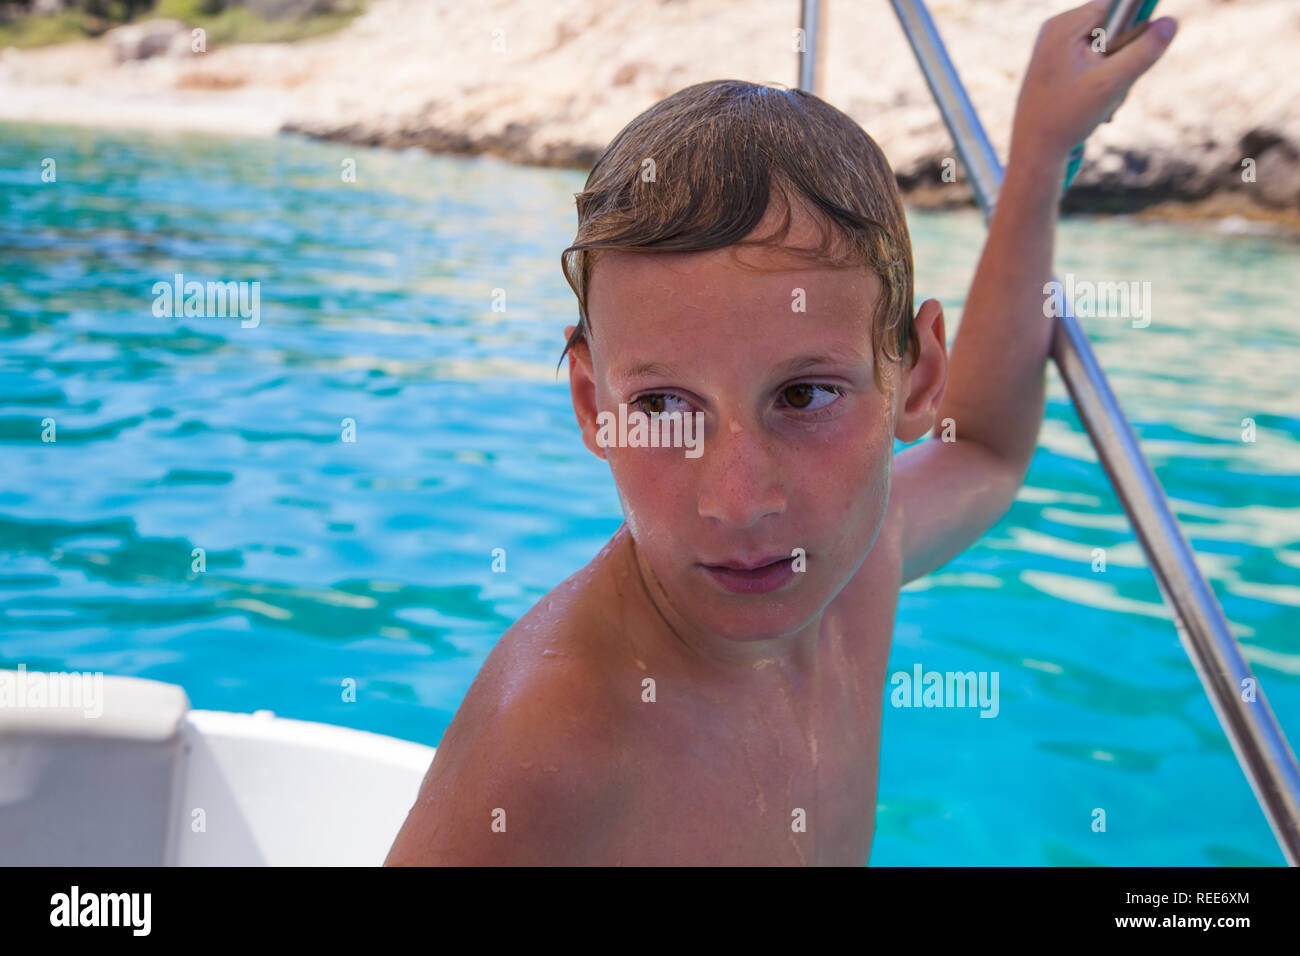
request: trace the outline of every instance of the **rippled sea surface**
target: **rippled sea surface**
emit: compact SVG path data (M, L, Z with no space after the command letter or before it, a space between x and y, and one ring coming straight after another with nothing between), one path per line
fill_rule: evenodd
M588 561L621 523L609 470L582 447L556 363L575 308L557 259L572 237L578 173L278 139L263 142L0 125L0 667L103 671L183 684L194 706L332 722L436 745L493 641L546 591ZM902 594L890 671L997 671L1000 710L885 708L874 864L1281 864L1282 857L1186 656L1132 531L1053 368L1039 449L1017 503L973 548ZM1295 307L1300 244L1121 222L1074 222L1061 228L1057 271L1095 279L1150 281L1151 325L1104 317L1085 321L1099 357L1285 731L1300 742L1300 326ZM974 214L913 214L918 293L944 301L952 338L984 229ZM260 282L260 320L155 317L153 284L174 277ZM495 548L505 549L507 573L492 573ZM1093 571L1094 548L1106 548L1106 572ZM346 159L356 160L356 183L341 182ZM54 159L55 182L41 182L43 159ZM347 678L357 681L357 702L341 700ZM494 289L506 290L505 311L493 311Z

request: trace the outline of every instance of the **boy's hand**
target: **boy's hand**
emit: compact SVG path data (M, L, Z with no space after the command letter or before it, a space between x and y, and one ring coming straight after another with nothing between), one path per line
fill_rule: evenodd
M1114 111L1134 81L1158 60L1170 43L1177 26L1173 18L1163 17L1138 28L1136 37L1115 50L1116 37L1104 37L1110 55L1094 51L1093 31L1103 26L1111 0L1094 0L1046 21L1039 32L1020 92L1013 125L1011 154L1021 160L1054 165L1063 162L1073 147L1084 141L1094 128Z

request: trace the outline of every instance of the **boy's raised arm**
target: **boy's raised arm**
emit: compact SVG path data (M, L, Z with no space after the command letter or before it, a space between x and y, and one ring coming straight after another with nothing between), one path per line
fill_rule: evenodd
M1026 474L1036 445L1045 405L1045 371L1055 319L1044 312L1044 287L1050 282L1057 211L1069 152L1115 109L1130 85L1162 55L1176 26L1169 18L1151 22L1142 35L1107 57L1093 50L1093 32L1105 19L1109 0L1096 0L1046 21L1039 33L1019 96L1003 184L950 356L948 375L931 438L897 455L893 488L902 515L903 583L936 569L961 552L1005 514Z

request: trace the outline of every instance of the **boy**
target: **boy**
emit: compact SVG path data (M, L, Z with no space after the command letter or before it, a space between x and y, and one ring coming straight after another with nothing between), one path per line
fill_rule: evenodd
M593 561L554 589L503 636L461 704L385 864L866 864L872 843L883 686L899 589L955 557L1006 513L1028 468L1044 409L1044 370L1053 326L1042 305L1067 154L1118 104L1128 87L1166 49L1175 24L1164 19L1108 58L1091 51L1091 32L1104 19L1108 0L1097 0L1047 21L1039 35L1018 101L1006 177L950 360L940 304L913 305L911 250L900 197L886 158L856 123L812 95L733 81L698 84L670 96L635 119L609 144L577 200L580 230L562 262L579 301L579 325L566 330L572 400L586 446L609 463L627 520ZM701 422L702 454L612 437L608 416L630 412L656 425ZM934 437L893 456L893 439L911 443L931 431Z

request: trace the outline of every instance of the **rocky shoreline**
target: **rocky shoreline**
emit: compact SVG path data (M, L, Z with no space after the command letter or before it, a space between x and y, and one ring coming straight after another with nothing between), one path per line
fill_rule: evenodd
M611 137L632 117L661 97L692 83L720 77L793 85L796 0L668 0L616 3L609 0L484 0L468 5L450 0L374 0L367 12L335 35L291 44L250 44L193 52L181 38L154 42L158 55L125 59L109 39L0 54L0 120L268 135L279 131L354 143L459 154L487 153L523 163L587 169ZM1065 209L1186 219L1237 217L1300 233L1300 75L1292 66L1300 49L1300 7L1291 0L1179 0L1180 34L1162 62L1135 88L1115 118L1095 133ZM862 123L888 154L910 203L929 208L969 204L969 190L941 176L952 146L887 1L829 2L823 96ZM1045 6L1038 0L931 0L930 8L995 144L1005 153L1016 89Z

